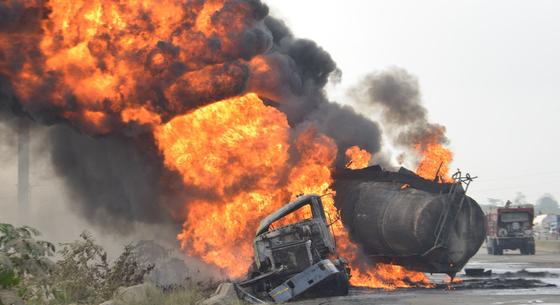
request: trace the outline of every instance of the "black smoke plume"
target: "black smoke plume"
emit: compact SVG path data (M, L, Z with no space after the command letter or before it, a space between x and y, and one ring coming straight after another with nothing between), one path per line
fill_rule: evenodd
M372 73L365 77L357 87L351 90L351 94L357 102L360 107L371 108L380 114L380 120L388 134L393 137L395 144L408 148L430 142L435 142L441 144L446 144L448 140L445 134L445 126L428 122L427 110L423 104L418 79L402 68L393 67L384 71Z

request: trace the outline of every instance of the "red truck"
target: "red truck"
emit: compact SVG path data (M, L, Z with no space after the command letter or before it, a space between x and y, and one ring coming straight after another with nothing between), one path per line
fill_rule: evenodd
M535 243L533 235L533 227L534 209L532 205L511 206L509 201L505 207L494 208L489 211L486 216L487 235L486 242L488 254L495 255L502 255L504 249L513 250L519 249L522 255L535 255Z

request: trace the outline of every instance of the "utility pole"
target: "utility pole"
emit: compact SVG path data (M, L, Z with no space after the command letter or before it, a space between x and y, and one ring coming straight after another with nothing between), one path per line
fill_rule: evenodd
M30 198L29 193L30 188L29 177L29 173L30 153L29 149L30 137L30 121L26 118L20 118L18 124L18 182L17 186L18 196L19 221L22 226L23 225L29 210L29 206Z

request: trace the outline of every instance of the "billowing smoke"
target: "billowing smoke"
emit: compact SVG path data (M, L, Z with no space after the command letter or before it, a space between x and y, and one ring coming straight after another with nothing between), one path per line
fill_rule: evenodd
M0 99L3 118L28 117L38 124L53 125L45 135L56 172L65 180L76 201L76 209L90 221L108 228L126 229L128 221L153 222L183 221L179 206L198 190L185 188L173 172L163 166L160 154L154 143L151 127L216 101L254 91L269 104L284 112L295 134L305 127L312 126L333 139L338 146L338 165L344 165L344 151L355 144L373 153L379 152L381 135L378 125L347 106L331 103L326 99L323 88L336 65L329 54L312 41L295 38L282 21L268 16L268 7L258 0L190 1L155 1L139 7L100 0L79 2L58 0L40 1L9 0L0 3ZM83 12L103 12L96 15Z
M448 140L445 134L445 127L441 125L430 123L427 116L428 112L422 103L422 96L417 78L401 68L394 67L383 71L370 74L364 78L358 86L352 90L351 94L361 107L374 108L380 115L380 119L386 132L393 137L395 144L408 148L430 143L446 144Z
M94 221L102 227L116 228L122 232L127 232L128 219L146 223L156 223L169 220L167 211L154 203L159 202L164 202L168 205L179 205L182 201L181 188L174 187L171 177L164 177L172 174L165 171L155 151L142 151L141 147L148 143L138 143L138 139L129 138L118 134L95 138L83 135L65 126L53 126L48 132L48 142L51 147L51 157L55 170L65 181L72 195L76 197L75 203L83 203L80 211L86 218Z
M373 153L379 152L380 146L381 133L378 124L359 114L350 107L328 102L325 96L323 89L332 73L337 73L336 64L328 53L311 40L296 39L282 21L271 17L266 17L265 22L273 35L274 45L274 51L280 54L289 63L286 67L291 67L292 79L287 83L295 83L300 85L289 91L289 98L286 102L279 105L279 109L288 115L288 120L292 126L311 124L336 141L338 146L337 166L344 166L345 160L344 153L349 146L357 145Z

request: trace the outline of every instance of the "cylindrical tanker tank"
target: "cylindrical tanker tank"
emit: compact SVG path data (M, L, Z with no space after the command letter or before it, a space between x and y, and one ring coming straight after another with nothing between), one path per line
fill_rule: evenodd
M461 182L451 183L442 183L426 180L405 169L395 172L387 172L376 166L360 170L343 170L336 173L334 186L336 193L335 201L341 212L343 224L349 229L351 238L361 246L366 254L374 260L389 261L405 266L410 269L424 272L453 274L459 271L479 249L485 237L485 228L484 215L478 204L471 198L466 195Z

